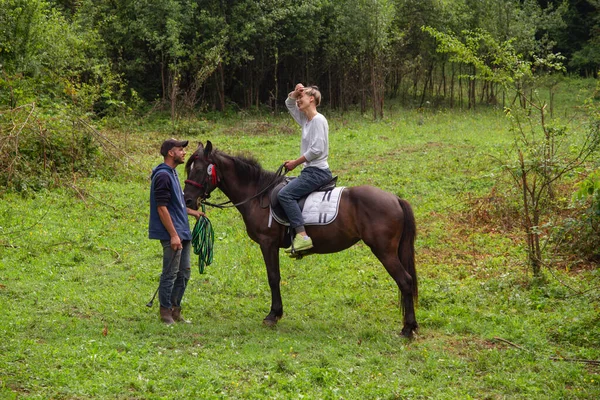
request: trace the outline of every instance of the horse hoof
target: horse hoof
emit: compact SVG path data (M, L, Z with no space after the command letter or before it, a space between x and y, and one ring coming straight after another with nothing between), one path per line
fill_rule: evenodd
M410 328L406 327L402 329L401 334L404 337L408 339L414 339L414 335L417 331L417 328Z
M282 318L282 316L268 315L263 321L263 323L265 326L272 327L276 326L278 321Z

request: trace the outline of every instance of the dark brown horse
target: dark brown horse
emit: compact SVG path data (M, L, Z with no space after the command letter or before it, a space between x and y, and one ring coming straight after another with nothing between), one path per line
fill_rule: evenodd
M307 233L313 239L314 247L311 252L320 254L337 252L348 248L361 240L367 245L383 265L399 287L404 321L402 336L411 337L418 327L414 309L414 301L417 296L417 278L414 259L414 242L416 235L416 226L413 212L408 202L392 194L371 186L359 186L345 189L342 193L337 219L327 225L306 225ZM256 160L240 156L231 156L214 149L209 140L204 148L201 143L186 163L187 178L184 191L187 206L196 210L198 199L204 200L215 188L219 188L242 215L249 237L259 244L265 261L272 300L270 313L263 319L265 324L272 326L284 315L280 289L280 278L279 249L290 245L290 236L286 232L286 227L275 222L269 227L269 208L266 207L272 187L285 178L275 173L264 171Z

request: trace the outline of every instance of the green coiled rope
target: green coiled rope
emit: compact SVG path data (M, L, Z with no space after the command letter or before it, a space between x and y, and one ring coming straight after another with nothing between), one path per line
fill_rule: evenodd
M204 267L210 265L213 259L214 230L210 221L206 216L201 216L197 221L192 232L192 244L195 254L199 256L199 271L202 275L204 272ZM202 211L205 212L205 207L202 203Z

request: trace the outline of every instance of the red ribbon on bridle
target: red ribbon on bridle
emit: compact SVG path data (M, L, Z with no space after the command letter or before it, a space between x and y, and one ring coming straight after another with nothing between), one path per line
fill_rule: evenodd
M209 166L210 172L210 176L211 184L216 187L216 186L218 182L218 178L216 170L216 165L211 163ZM189 184L198 188L203 189L204 185L200 183L187 179L189 180L185 180L185 183Z
M215 186L217 185L217 180L216 165L212 164L211 177L212 185Z

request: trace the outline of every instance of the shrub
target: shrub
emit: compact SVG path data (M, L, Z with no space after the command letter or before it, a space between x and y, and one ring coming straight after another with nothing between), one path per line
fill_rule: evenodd
M98 146L89 130L83 129L81 125L70 121L63 112L50 116L35 116L36 110L35 104L10 110L6 110L0 114L0 186L19 191L38 190L45 187L52 186L75 176L84 176L96 171L96 162L100 153Z
M578 188L573 197L578 213L568 220L566 222L561 232L564 240L566 244L572 253L586 260L600 262L600 170L595 170L588 177L578 184ZM569 232L577 232L573 235Z

